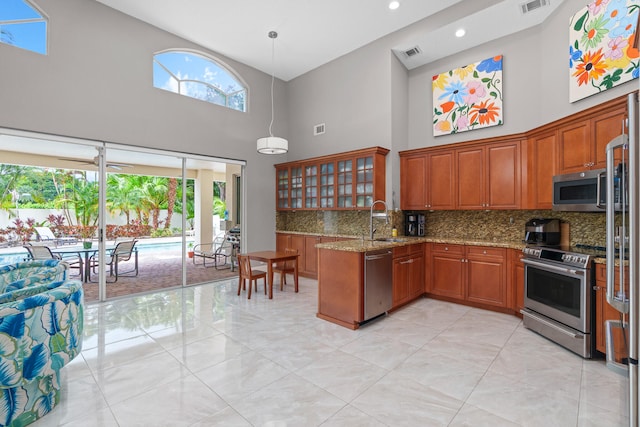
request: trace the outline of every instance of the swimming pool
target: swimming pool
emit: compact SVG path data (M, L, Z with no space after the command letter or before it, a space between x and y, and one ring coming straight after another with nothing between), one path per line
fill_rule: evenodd
M148 240L141 240L137 242L135 246L140 254L146 254L150 255L164 253L180 254L182 246L180 241L165 241L157 242L150 239ZM21 247L0 249L0 266L24 261L27 258L28 254L27 250ZM68 248L69 246L64 246Z

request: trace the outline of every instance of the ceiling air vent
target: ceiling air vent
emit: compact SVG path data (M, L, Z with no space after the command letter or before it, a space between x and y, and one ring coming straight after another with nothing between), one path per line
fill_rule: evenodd
M521 10L523 14L525 14L542 7L547 6L550 4L550 0L532 0L532 1L525 3L521 4Z
M405 51L404 50L404 55L409 58L418 54L421 53L421 49L417 46L416 46L412 48Z
M314 127L313 135L316 136L320 135L325 133L325 123L320 124L316 125Z

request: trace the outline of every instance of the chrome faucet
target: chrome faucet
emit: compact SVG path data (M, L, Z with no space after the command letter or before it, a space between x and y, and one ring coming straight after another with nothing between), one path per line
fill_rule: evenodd
M389 224L388 210L387 207L386 202L382 200L377 200L372 203L372 204L370 208L370 237L372 241L374 238L374 234L377 230L373 228L373 220L374 216L379 217L384 214L385 220L385 224ZM380 213L374 214L373 211L374 206L379 203L383 204L385 209L383 214Z

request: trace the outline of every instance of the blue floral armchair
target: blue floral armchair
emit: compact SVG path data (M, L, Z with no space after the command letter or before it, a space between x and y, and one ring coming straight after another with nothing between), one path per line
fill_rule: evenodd
M0 426L22 426L32 423L53 409L60 399L60 369L81 352L83 327L83 293L81 281L64 279L45 282L32 281L32 276L23 277L10 283L6 277L2 278L3 266L0 270L0 291L5 291L0 296ZM13 290L5 287L11 283L15 284ZM17 268L5 273L14 275ZM29 282L27 286L20 286L21 281ZM50 277L49 272L45 272L44 277Z

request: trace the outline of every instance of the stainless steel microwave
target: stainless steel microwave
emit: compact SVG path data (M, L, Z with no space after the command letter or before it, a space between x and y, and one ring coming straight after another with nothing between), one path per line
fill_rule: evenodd
M560 211L597 212L605 212L606 204L606 169L599 169L575 173L559 175L553 176L553 210ZM619 204L621 184L625 179L618 179L623 169L620 164L616 169L615 188L616 194L614 198L617 207Z

